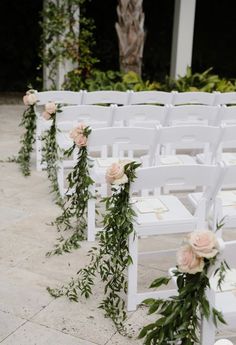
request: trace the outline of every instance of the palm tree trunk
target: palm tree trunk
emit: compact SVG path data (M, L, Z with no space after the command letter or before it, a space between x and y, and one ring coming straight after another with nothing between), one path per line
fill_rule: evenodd
M117 32L119 43L120 69L125 72L132 71L136 72L137 74L141 76L142 61L145 36L144 29L144 14L142 8L142 4L143 0L118 0L117 12L118 16L118 23L114 24Z

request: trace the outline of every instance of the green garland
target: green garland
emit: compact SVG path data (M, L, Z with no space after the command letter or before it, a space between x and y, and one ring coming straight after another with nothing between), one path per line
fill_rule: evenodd
M35 141L36 121L35 106L36 101L35 90L30 89L23 98L24 102L27 107L28 108L24 111L20 125L26 129L20 141L21 145L16 162L19 163L22 172L24 176L30 176L30 162L31 154L33 150L33 145Z
M178 291L178 295L165 300L159 299L148 299L142 302L149 307L149 314L157 313L158 319L152 323L144 326L139 335L139 338L144 338L144 345L165 345L171 343L179 342L183 345L187 345L200 344L199 338L201 318L203 316L208 320L211 316L216 327L218 322L225 323L222 313L214 308L211 307L206 296L206 291L210 286L208 274L211 267L215 265L218 254L210 258L205 257L201 259L204 266L202 271L192 274L187 272L183 272L178 265L176 270L173 273L176 278ZM230 268L224 260L214 274L219 273L218 288L224 280L226 269ZM168 277L162 277L157 279L151 284L150 288L158 288L162 285L167 285L172 278Z
M61 108L60 104L55 105L56 111L50 114L46 111L42 114L47 114L50 120L52 118L52 123L50 129L43 134L41 138L43 144L42 153L42 160L41 164L46 163L46 169L48 178L51 184L51 191L55 196L56 202L59 206L62 204L62 200L60 194L57 179L57 174L58 168L57 164L60 158L60 154L59 153L60 149L57 143L56 139L56 135L58 130L56 126L56 114L61 112ZM50 106L50 103L54 105L54 103L50 102L45 105L45 109L49 103Z
M65 286L63 286L59 289L54 289L48 288L49 293L53 296L57 297L65 295L71 300L78 301L79 295L85 296L87 299L92 293L92 289L94 285L94 280L97 274L105 284L104 291L104 298L99 307L103 309L106 317L110 317L114 323L117 329L121 333L126 333L124 322L127 316L125 310L125 302L122 295L127 293L127 267L133 261L129 255L128 240L129 235L134 231L133 226L133 221L135 214L129 200L130 183L135 180L135 170L141 165L134 162L132 162L124 166L124 171L129 181L121 185L111 187L112 195L103 199L106 207L106 213L103 220L104 230L98 233L98 247L93 247L88 254L91 258L90 263L84 268L78 271L76 278L72 278L70 282Z
M91 165L86 146L81 146L78 153L77 162L73 169L69 174L67 178L68 184L69 184L64 203L62 203L62 214L56 218L56 220L51 224L56 225L59 232L70 230L74 233L66 239L62 236L58 237L58 242L53 250L47 253L47 257L55 254L59 255L80 247L80 241L85 239L87 226L87 203L90 198L95 197L90 193L90 188L94 183L90 176L90 170ZM64 153L65 156L71 156L76 146L75 143L71 148ZM83 131L83 136L88 137L91 132L91 127L86 127ZM72 194L68 193L72 192Z

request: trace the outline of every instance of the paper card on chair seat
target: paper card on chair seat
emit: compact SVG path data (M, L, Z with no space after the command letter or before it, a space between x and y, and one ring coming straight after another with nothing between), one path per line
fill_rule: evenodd
M160 156L160 161L162 165L178 165L183 164L183 163L179 157L178 156L170 155L169 156L165 155L166 156Z
M213 289L218 292L223 291L229 291L236 290L236 269L231 269L226 271L225 279L221 286L221 290L217 288L217 284L219 277L219 275L218 274L210 279L210 284L212 288Z
M234 190L230 191L222 191L218 193L218 195L221 199L222 201L222 205L223 207L232 206L236 206L236 191Z
M160 199L156 198L140 198L140 200L136 200L135 203L136 209L137 207L138 212L143 213L160 213L167 212L168 210L168 209Z
M236 153L223 153L222 156L223 159L226 163L234 165L236 164Z

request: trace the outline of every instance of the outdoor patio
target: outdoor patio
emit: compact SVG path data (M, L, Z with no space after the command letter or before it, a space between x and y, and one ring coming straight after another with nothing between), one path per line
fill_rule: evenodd
M0 291L0 318L1 322L0 335L0 343L6 345L87 345L91 344L108 345L143 344L136 337L141 327L149 322L153 318L147 315L147 307L139 307L137 311L129 314L127 325L129 332L134 338L124 337L118 334L110 319L104 318L103 311L97 308L102 296L101 283L98 281L94 289L94 295L88 300L81 298L78 303L71 302L65 298L53 299L46 290L47 286L58 287L65 283L82 267L88 262L87 252L92 245L87 242L83 242L82 247L73 253L60 256L45 257L45 253L51 249L58 235L53 227L48 225L58 214L59 209L55 206L49 191L49 183L46 176L46 172L36 172L34 158L31 176L26 178L22 176L16 163L8 162L9 158L17 154L19 147L19 141L22 130L19 125L24 106L17 104L11 105L0 105L0 135L1 139L0 154L1 163L0 198L1 221L0 226L0 272L1 276ZM166 274L168 268L175 265L175 256L160 262L143 262L140 266L140 289L148 287L153 279ZM150 248L164 248L165 244L179 246L181 242L181 236L172 236L168 238L160 237L155 240L142 239L142 245ZM236 342L236 329L223 334L231 340ZM224 239L236 239L236 234L232 231L227 231L224 235Z

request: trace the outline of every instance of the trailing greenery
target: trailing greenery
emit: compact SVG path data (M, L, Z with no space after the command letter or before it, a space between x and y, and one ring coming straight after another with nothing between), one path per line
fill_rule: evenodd
M70 282L59 289L55 289L47 288L52 296L57 297L65 295L71 300L78 301L80 295L85 296L87 299L92 293L92 289L95 283L94 280L98 274L104 284L104 298L99 306L105 311L105 316L111 318L120 333L125 333L125 329L123 323L126 318L125 306L125 302L122 295L127 292L127 279L126 275L127 268L131 261L128 248L128 236L134 231L133 226L133 221L135 214L130 203L129 196L130 183L135 180L135 170L140 164L132 162L124 166L124 172L128 178L128 182L119 186L111 187L112 195L103 199L106 207L106 213L103 220L104 230L98 233L98 247L94 247L89 251L90 263L84 268L78 271L76 278L72 278Z
M22 119L20 125L21 126L25 128L25 131L20 141L21 147L18 153L17 161L24 176L29 176L30 174L30 162L31 154L33 150L33 145L35 142L36 119L36 117L34 105L29 105L27 109L24 111Z
M81 77L86 78L89 74L92 67L98 60L92 56L92 48L95 43L93 37L94 24L92 19L85 18L85 3L89 0L68 0L58 1L48 0L45 3L42 13L42 19L40 23L42 30L40 57L42 62L48 69L48 77L52 84L52 88L56 89L56 76L59 63L65 60L70 61L76 68L70 72L66 78L64 86L65 89L73 90L77 90L80 88L77 82L74 81Z
M80 241L85 239L87 226L87 203L90 198L94 197L91 193L90 188L94 183L89 174L89 169L91 165L86 146L83 146L79 148L76 164L73 169L69 174L67 178L68 184L68 190L65 196L65 200L62 204L62 214L56 218L52 224L56 226L59 232L68 230L72 231L72 235L66 238L63 236L59 237L54 249L46 254L48 256L56 254L59 255L80 247ZM70 157L76 147L75 143L69 150L65 151L64 155ZM82 134L87 137L91 133L91 129L87 126Z
M55 122L56 120L55 115L53 118L51 126L49 130L48 130L43 134L41 139L43 144L42 151L42 164L46 163L46 169L48 178L51 184L51 191L54 195L58 204L60 205L62 201L61 198L58 185L57 178L57 174L58 168L57 164L60 158L59 152L60 148L58 146L56 139L56 135L58 128L57 130ZM60 111L58 108L57 112Z

